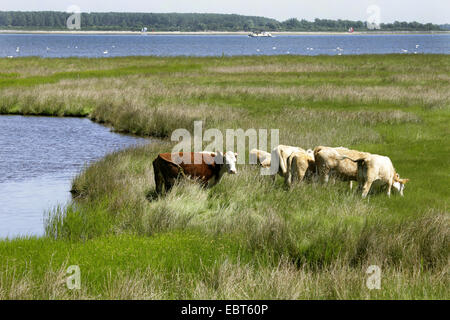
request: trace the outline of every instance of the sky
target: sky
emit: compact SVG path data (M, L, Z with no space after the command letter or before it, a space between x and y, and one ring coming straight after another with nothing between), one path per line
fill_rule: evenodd
M11 1L0 0L0 11L16 10L21 11L65 11L69 6L76 5L84 12L185 12L208 13L232 13L268 17L283 21L289 18L305 19L311 21L316 18L327 19L343 19L367 21L371 17L377 14L378 21L386 23L396 21L417 21L423 23L429 22L438 24L450 23L450 0L276 0L157 0L128 0L124 1L116 0L18 0ZM373 8L374 4L378 8L367 12L368 8Z

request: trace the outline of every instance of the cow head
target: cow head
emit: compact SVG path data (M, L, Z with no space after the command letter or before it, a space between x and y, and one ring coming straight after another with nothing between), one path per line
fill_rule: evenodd
M308 149L307 151L306 149L306 153L308 157L308 160L315 161L314 152L312 149Z
M229 151L224 154L222 152L212 153L211 156L213 156L217 164L223 164L227 172L231 174L236 174L237 170L236 171L237 153Z
M404 187L405 189L405 184L410 180L408 179L400 179L400 177L398 173L395 173L394 179L393 186L400 194L401 196L405 195L403 193Z

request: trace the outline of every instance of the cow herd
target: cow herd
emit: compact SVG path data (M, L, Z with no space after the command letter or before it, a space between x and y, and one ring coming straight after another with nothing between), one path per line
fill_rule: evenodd
M296 183L306 180L318 179L321 183L327 183L331 177L344 181L349 181L351 190L353 181L358 181L358 188L362 193L362 198L366 197L371 189L383 187L387 189L387 195L390 196L392 188L402 196L405 185L410 179L401 179L394 167L389 157L353 150L343 147L331 147L319 146L315 148L306 150L299 147L279 145L269 153L261 150L253 149L249 152L250 163L258 164L271 172L273 179L278 175L284 178L286 185L291 186ZM168 192L180 177L188 177L198 180L203 186L212 186L218 183L224 173L236 174L237 153L229 151L225 153L204 151L196 153L162 153L153 161L154 175L157 194L162 194L163 188Z

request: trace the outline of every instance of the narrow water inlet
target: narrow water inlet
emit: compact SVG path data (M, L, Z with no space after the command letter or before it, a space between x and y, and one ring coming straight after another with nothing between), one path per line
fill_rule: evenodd
M71 198L70 190L73 177L77 174L87 165L102 158L109 153L135 145L143 145L151 142L151 140L112 132L107 128L86 118L67 118L23 116L6 116L0 116L0 238L12 238L20 236L41 236L44 232L44 214L58 205L65 205Z

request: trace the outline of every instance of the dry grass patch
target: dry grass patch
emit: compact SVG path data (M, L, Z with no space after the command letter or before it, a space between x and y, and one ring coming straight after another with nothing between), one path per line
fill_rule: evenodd
M236 95L245 95L261 97L266 97L270 99L279 96L286 96L301 101L310 101L314 102L324 101L360 103L377 103L385 101L406 107L416 104L441 109L449 108L450 92L444 89L419 86L408 87L408 88L389 86L338 86L330 84L325 84L312 87L303 85L288 87L268 86L260 87L256 86L252 87L224 87L211 85L199 87L200 86L183 86L181 90L187 94L194 96L211 95L218 95L224 97Z
M276 64L254 65L239 65L216 67L211 67L206 70L210 71L208 72L229 74L238 73L246 74L253 73L294 73L317 72L345 72L351 69L347 66L343 65L323 64L314 64L306 63L302 64L294 63L289 64Z

